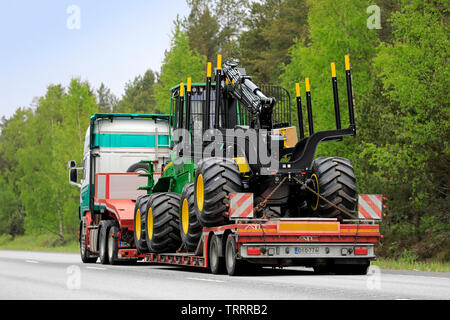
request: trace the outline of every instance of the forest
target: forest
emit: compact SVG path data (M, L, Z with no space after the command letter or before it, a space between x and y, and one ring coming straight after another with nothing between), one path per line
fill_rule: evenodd
M161 70L145 70L127 83L122 97L116 97L104 83L95 89L89 82L75 78L68 84L49 84L45 95L34 99L28 107L18 107L14 115L0 120L0 234L14 236L48 233L56 234L61 244L75 240L78 226L79 190L68 183L67 160L81 161L84 137L91 115L97 112L169 113L170 88L191 77L194 82L204 82L207 62L216 63L216 54L221 53L225 59L238 61L256 83L282 85L295 98L295 83L299 82L304 96L304 78L310 77L315 129L322 130L334 129L335 124L331 83L330 62L336 63L341 105L346 105L344 55L350 54L354 88L357 137L345 138L343 142L327 142L320 145L317 156L336 155L350 159L355 169L358 192L382 194L388 199L385 218L382 223L383 239L376 253L381 256L395 258L406 256L419 260L450 261L450 107L449 30L448 23L450 2L445 0L259 0L186 0L191 12L186 16L177 18L173 23L170 47L166 50ZM292 121L297 125L297 109L292 99ZM349 124L346 108L342 108L343 128Z

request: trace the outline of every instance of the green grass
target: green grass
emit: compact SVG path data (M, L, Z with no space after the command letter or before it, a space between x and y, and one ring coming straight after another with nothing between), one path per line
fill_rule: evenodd
M450 272L450 262L428 261L430 262L414 261L410 261L402 259L386 259L378 258L377 261L373 261L371 265L376 265L382 269L401 270L410 270L432 272Z
M0 235L0 250L12 250L35 251L62 252L67 252L72 253L79 252L78 243L77 241L72 239L63 246L60 244L59 239L56 235L46 234L42 234L40 235L28 235L20 236L13 238L8 235Z

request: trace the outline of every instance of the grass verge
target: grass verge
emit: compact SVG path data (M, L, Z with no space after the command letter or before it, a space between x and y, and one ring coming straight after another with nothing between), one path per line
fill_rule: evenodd
M0 250L14 250L33 251L56 252L63 252L74 253L79 252L78 243L76 240L72 239L68 240L64 246L61 245L58 237L54 235L50 234L43 234L39 235L28 235L20 236L13 238L8 235L0 235Z
M411 270L415 271L436 272L450 272L450 263L448 262L431 261L427 262L417 261L409 261L402 259L388 259L378 258L377 261L374 261L370 264L380 267L381 269L400 270Z

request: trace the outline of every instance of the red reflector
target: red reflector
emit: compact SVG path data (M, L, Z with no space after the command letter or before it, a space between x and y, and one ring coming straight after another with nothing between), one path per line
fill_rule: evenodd
M250 255L260 255L261 253L261 252L260 248L248 248L247 250L247 254Z
M355 248L354 253L356 255L367 255L368 253L368 249L366 248Z

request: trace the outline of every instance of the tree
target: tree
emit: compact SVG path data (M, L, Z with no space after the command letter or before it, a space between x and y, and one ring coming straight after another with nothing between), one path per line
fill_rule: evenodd
M154 96L155 82L156 78L154 72L150 69L145 72L143 76L139 75L133 81L129 81L125 86L125 93L122 98L116 109L116 112L127 113L161 113L161 110L156 109L156 102Z
M218 52L219 44L219 36L220 26L215 15L210 8L210 1L204 0L188 0L187 2L191 10L189 15L181 23L182 27L188 38L190 47L196 50L201 55L206 56L207 61L215 63Z
M101 83L100 87L97 90L97 103L99 108L99 112L104 113L113 113L117 107L117 106L119 102L115 95L111 93L110 89L106 87L104 83Z
M282 70L281 65L290 63L289 48L293 45L295 40L308 41L309 29L307 21L308 11L308 7L305 0L267 0L261 3L257 2L251 2L250 16L243 21L246 29L239 38L240 50L240 57L242 64L246 66L247 72L253 76L256 81L263 83L278 83Z
M166 51L164 60L161 69L160 77L158 82L155 86L155 93L154 97L157 102L157 109L164 113L169 113L170 111L171 88L178 85L182 82L186 83L188 77L191 77L193 82L197 82L204 81L206 74L206 57L199 55L196 51L191 49L186 34L180 30L179 25L175 25L175 29L172 37L170 50Z

